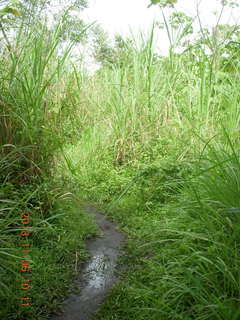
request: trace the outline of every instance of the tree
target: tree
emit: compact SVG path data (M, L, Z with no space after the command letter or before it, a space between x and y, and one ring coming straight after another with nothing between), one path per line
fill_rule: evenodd
M174 6L177 2L177 0L151 0L151 4L147 7L151 7L153 5L159 5L163 8L168 7L174 7Z
M114 50L113 48L110 40L107 33L104 31L100 25L96 25L93 29L92 40L93 58L94 56L95 60L103 66L109 66L113 64L115 59L114 56Z
M163 8L168 7L174 7L178 0L151 0L151 2L149 6L147 7L151 7L153 5L158 5ZM230 0L219 0L223 6L228 6L234 8L234 7L238 7L239 5L238 1Z
M9 1L0 0L0 5L4 3L5 7L0 12L0 28L6 41L8 30L15 30L23 26L27 28L33 24L40 23L47 24L49 28L53 27L60 19L62 20L61 29L61 35L63 42L67 39L71 41L78 42L82 41L82 32L86 29L86 25L83 20L79 18L79 13L88 6L87 0L70 0L66 2L59 0L53 4L48 0L27 0Z
M93 30L93 56L97 62L99 62L102 66L106 66L111 67L115 65L121 66L125 65L126 66L129 62L129 55L130 51L129 49L132 45L132 40L128 38L124 39L121 35L116 35L113 42L109 39L108 35L98 24Z

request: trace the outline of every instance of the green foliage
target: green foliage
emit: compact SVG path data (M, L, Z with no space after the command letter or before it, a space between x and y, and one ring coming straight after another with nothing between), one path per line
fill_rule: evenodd
M177 2L177 0L151 0L151 5L150 3L149 7L153 5L159 5L164 8L167 7L174 7L174 6Z
M57 151L61 150L67 139L62 139L62 127L69 117L68 111L62 109L61 80L65 72L64 65L73 45L71 40L65 49L61 49L64 15L51 27L42 23L43 12L37 16L38 10L46 8L47 3L43 1L24 1L24 3L16 3L16 9L9 6L2 9L0 27L5 43L1 42L0 85L0 225L1 230L0 245L0 315L1 319L44 319L50 312L55 310L60 300L69 288L69 283L74 277L77 266L72 264L75 259L83 260L86 256L83 239L90 234L95 234L95 227L91 219L82 214L79 203L71 197L71 205L67 200L71 186L64 186L61 181L54 179L54 163ZM22 308L19 302L24 292L19 286L24 277L19 267L22 258L26 258L21 251L20 242L20 233L23 229L20 218L23 212L29 213L31 220L30 230L33 234L29 239L32 247L27 259L32 262L32 272L28 274L32 285L30 295L34 302L29 308ZM20 6L22 15L17 19L11 15L19 16Z
M38 206L42 204L36 199L40 197L34 190L25 190L19 192L15 192L15 202L17 205L12 212L13 217L8 219L0 220L2 233L1 237L3 248L0 248L0 256L1 266L0 270L2 277L0 289L0 297L1 305L0 314L3 319L44 319L59 308L61 299L74 287L71 284L78 270L80 264L87 256L84 243L84 239L90 235L96 234L96 227L91 218L83 213L78 201L72 197L64 197L60 194L43 218ZM19 247L19 240L12 227L10 228L6 222L14 224L14 229L19 232L20 226L18 214L22 212L20 209L25 210L30 213L33 226L32 229L33 232L30 238L31 248L30 256L33 262L32 269L30 276L31 284L31 288L29 294L33 300L32 306L24 308L19 305L19 299L23 293L18 284L19 284L23 277L19 270L17 262L23 257ZM46 192L42 186L42 190L36 190L44 197L46 197ZM26 198L32 194L35 194L27 204ZM10 200L13 196L14 190L10 190L9 194ZM21 197L23 194L25 198L25 204ZM57 196L52 189L52 195ZM49 193L49 185L47 189ZM13 203L12 199L9 203Z
M88 235L97 233L93 222L80 211L78 201L70 196L69 190L83 198L101 204L128 235L124 262L127 267L124 279L113 291L97 319L208 320L238 320L240 287L239 232L239 141L239 27L219 24L212 32L203 29L197 40L190 45L187 40L192 31L192 19L180 12L174 13L165 23L171 45L169 57L160 57L155 53L154 42L155 24L146 41L141 34L140 39L117 36L113 45L101 28L95 27L95 57L101 64L100 70L91 76L85 74L77 63L66 63L74 41L79 43L86 27L82 21L73 18L72 11L86 6L86 1L70 2L66 11L58 13L61 18L51 27L41 22L50 5L44 1L26 1L21 3L23 16L16 19L9 10L1 27L5 43L1 48L0 117L0 223L1 227L0 272L1 315L3 319L42 319L60 307L59 298L65 295L79 259L86 258L83 241ZM32 251L33 269L32 274L35 305L24 311L18 307L16 281L21 278L15 264L19 255L17 233L20 229L19 214L23 211L30 212L33 223ZM173 6L177 1L151 1L164 7ZM174 50L185 43L185 51L178 55ZM63 51L63 39L69 47ZM10 38L9 28L15 31Z
M11 14L15 16L21 16L21 13L15 8L8 6L6 6L6 7L0 10L0 16L2 17L6 15L7 14Z
M97 62L106 67L112 68L116 65L121 66L127 65L129 61L128 57L130 50L129 50L133 45L133 41L129 38L125 39L120 35L116 35L113 44L110 40L106 32L103 31L99 25L95 25L93 29L93 42L92 46L93 50L93 56Z
M206 31L204 41L194 43L181 54L176 54L173 49L191 32L191 20L184 15L175 14L166 26L173 37L173 46L169 56L164 58L154 55L153 30L147 41L132 39L128 42L119 39L117 57L121 58L124 51L124 63L106 64L91 77L82 78L78 75L82 95L73 101L80 106L78 127L82 130L75 145L65 147L67 158L82 196L90 201L98 201L119 224L129 237L123 262L127 267L122 281L112 292L96 319L121 319L186 320L219 319L230 320L239 318L239 240L239 135L239 64L236 59L238 47L229 49L221 43L224 37ZM238 36L238 31L223 28L224 32L234 38ZM214 49L208 55L205 51L206 43ZM224 57L225 51L236 50L230 57ZM66 168L62 165L58 172L67 175ZM225 64L234 62L234 68L227 69Z

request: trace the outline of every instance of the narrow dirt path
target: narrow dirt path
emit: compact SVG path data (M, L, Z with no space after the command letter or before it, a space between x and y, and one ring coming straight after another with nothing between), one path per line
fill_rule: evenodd
M64 303L64 312L60 315L55 316L50 319L54 320L83 320L90 319L97 311L100 305L104 300L106 294L109 290L118 280L116 273L117 259L120 253L120 249L119 246L124 242L124 235L116 229L117 225L107 220L104 215L98 212L96 208L92 206L88 206L85 211L95 215L96 221L103 235L99 237L87 241L87 249L90 254L90 258L83 266L80 272L79 278L76 281L77 286L81 288L81 292L78 294L70 294Z

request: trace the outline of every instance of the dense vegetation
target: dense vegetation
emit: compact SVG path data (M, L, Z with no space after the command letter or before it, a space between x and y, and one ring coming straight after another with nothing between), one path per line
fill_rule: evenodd
M181 13L173 15L170 22L164 21L172 45L167 58L157 55L154 46L154 36L158 31L158 24L153 27L148 39L125 39L118 37L114 46L100 41L94 53L102 67L91 76L70 58L71 47L80 39L69 35L68 23L62 23L70 17L65 13L60 14L55 25L45 26L35 17L30 23L21 17L5 21L7 32L2 23L0 104L1 112L0 178L1 242L0 256L1 262L1 315L3 319L44 319L52 311L57 309L81 260L86 256L83 239L97 232L94 224L81 208L81 201L91 201L103 207L129 236L122 261L127 267L122 280L114 289L96 319L211 320L239 320L240 280L239 234L240 204L239 110L240 98L239 77L240 73L239 52L240 35L238 26L218 25L213 33L203 29L192 43L186 40L191 31L192 20ZM31 221L29 241L31 248L28 258L33 264L27 276L33 283L29 294L33 299L32 307L19 307L19 299L23 292L17 284L27 275L19 271L19 261L24 257L20 247L21 216L23 212L30 213ZM178 55L173 49L180 44L186 48ZM18 13L8 9L2 16ZM83 38L87 27L82 24L81 34ZM8 31L15 30L9 39Z
M0 219L1 229L0 269L1 275L0 287L1 301L0 314L2 319L43 319L52 310L56 309L60 302L59 298L64 296L69 288L71 279L76 272L80 261L86 256L83 239L96 232L96 228L91 219L82 212L79 198L73 191L69 182L56 177L53 170L56 159L56 152L61 152L61 148L68 139L63 133L63 127L69 119L68 112L61 92L62 80L66 72L64 65L71 48L72 43L63 51L58 49L61 43L62 27L62 18L50 29L43 25L39 19L27 15L15 21L6 20L2 30L6 41L2 43L0 70L1 78L0 87L1 130L0 143L0 177L1 181L0 190L1 198L0 207L1 215ZM15 38L7 38L7 28L15 31ZM32 232L28 236L23 233L22 226L27 226L27 231ZM29 17L33 19L30 24L26 21ZM21 306L27 303L31 306ZM30 271L26 268L30 264ZM29 287L23 285L29 283Z

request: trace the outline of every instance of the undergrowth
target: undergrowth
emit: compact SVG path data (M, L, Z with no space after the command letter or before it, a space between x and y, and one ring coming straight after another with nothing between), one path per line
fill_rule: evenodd
M62 17L52 28L44 24L37 18L30 24L26 24L24 19L19 22L17 30L11 35L11 45L6 45L1 41L8 40L6 32L1 40L0 57L0 208L0 225L1 229L0 244L0 319L44 319L59 308L63 299L72 287L71 283L79 271L79 266L87 256L84 243L86 238L96 233L96 228L92 219L83 213L82 204L78 196L74 192L74 186L68 181L55 178L54 167L56 160L56 151L61 152L63 144L70 139L62 134L64 124L69 122L68 110L62 110L61 79L66 71L64 66L72 46L72 42L68 44L64 50L60 50L61 45ZM5 25L1 24L1 29L4 33Z
M194 46L181 55L173 53L168 57L157 60L153 59L154 51L152 36L141 44L133 40L128 46L128 61L124 64L101 68L94 76L86 78L81 87L84 102L79 99L78 106L87 101L89 111L79 110L79 126L84 127L78 141L73 145L66 145L65 165L60 165L59 170L66 173L69 168L82 196L103 207L128 235L126 254L122 261L128 266L122 282L114 288L96 319L114 319L199 320L207 319L236 320L240 318L239 307L240 292L239 281L239 177L239 84L237 80L239 73L239 63L233 57L228 63L235 63L234 71L228 72L221 63L221 53L217 56L218 64L213 63L212 57ZM192 49L198 61L192 59Z
M214 35L189 47L179 55L171 47L168 57L161 57L155 54L154 41L155 25L147 41L142 38L140 42L134 38L124 44L121 58L110 65L103 65L93 76L82 72L78 64L69 59L72 43L67 42L65 49L61 45L61 21L52 29L36 20L34 25L21 24L13 39L12 47L1 46L0 121L0 185L1 262L0 273L1 315L3 319L43 319L60 307L60 301L68 290L70 281L85 257L84 238L97 233L93 222L82 213L78 199L94 202L103 207L128 235L125 254L122 258L127 267L122 280L112 291L96 318L104 320L140 319L173 320L240 320L239 305L240 296L239 249L240 190L239 179L239 47L229 50L226 63L226 45ZM33 267L26 277L33 283L28 294L34 300L29 308L21 308L18 302L24 291L18 287L24 275L18 267L23 255L19 249L21 225L20 216L24 213L30 215L31 251L25 258ZM211 50L207 54L206 43Z

